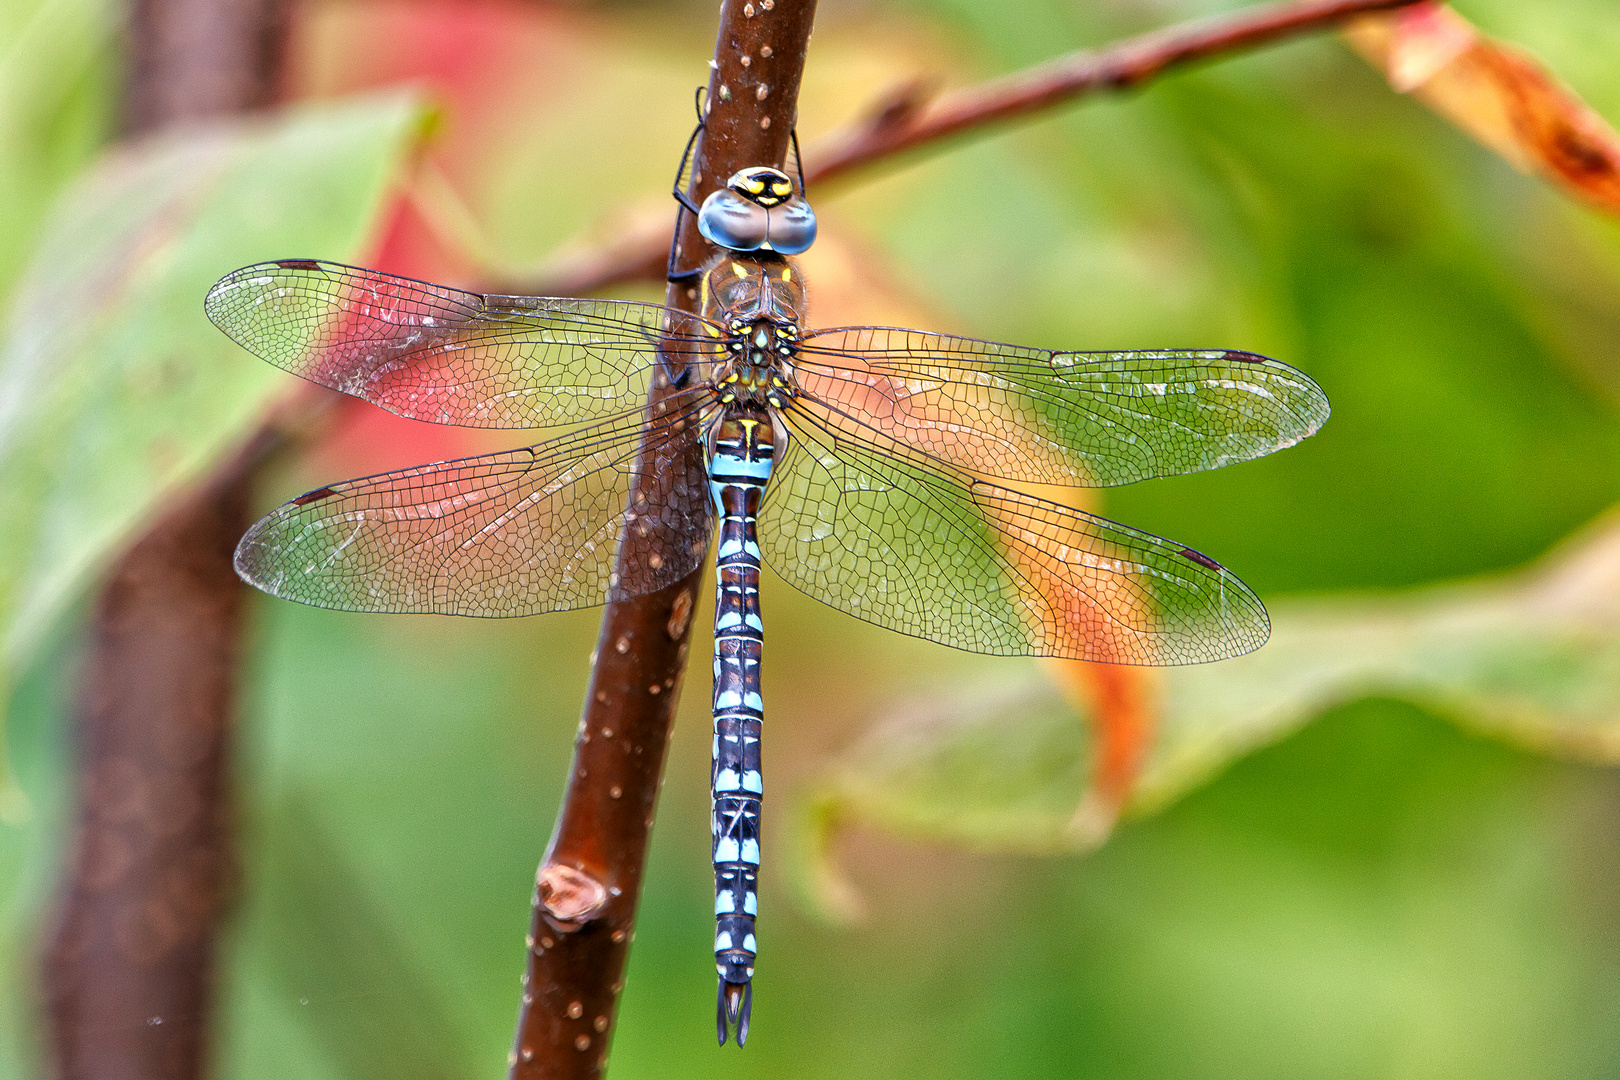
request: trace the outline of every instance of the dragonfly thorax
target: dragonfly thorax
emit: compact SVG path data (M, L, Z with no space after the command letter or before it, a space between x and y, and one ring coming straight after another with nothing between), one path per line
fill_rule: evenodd
M711 380L722 404L742 403L779 408L797 392L793 369L805 296L802 280L794 267L784 261L730 255L722 256L704 277L704 313L722 329L722 353Z
M796 392L792 363L798 331L797 325L766 318L751 321L740 319L733 321L728 328L731 332L725 343L726 356L716 370L713 382L719 400L724 404L741 403L781 408Z
M805 306L805 291L802 277L795 266L780 257L773 257L766 253L723 253L712 262L703 278L703 310L708 317L729 327L738 320L750 320L762 317L796 325L802 323Z

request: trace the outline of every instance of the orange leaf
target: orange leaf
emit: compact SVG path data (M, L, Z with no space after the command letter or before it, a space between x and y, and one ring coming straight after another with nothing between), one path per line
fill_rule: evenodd
M1144 668L1064 659L1048 659L1045 663L1049 675L1075 707L1078 714L1092 718L1093 753L1090 780L1066 832L1082 848L1097 846L1111 833L1140 776L1154 737L1153 673Z
M1344 31L1351 45L1386 75L1395 90L1414 93L1435 110L1519 168L1552 179L1611 213L1620 213L1620 138L1608 123L1531 55L1487 36L1445 4L1427 3L1359 19Z

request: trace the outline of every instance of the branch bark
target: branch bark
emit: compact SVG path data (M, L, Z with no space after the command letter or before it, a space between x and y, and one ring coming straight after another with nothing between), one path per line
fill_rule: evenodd
M285 35L286 7L282 0L131 0L127 39L128 61L122 106L124 134L133 136L171 124L237 113L269 104L276 94Z
M1358 16L1408 6L1426 0L1288 0L1147 33L1100 49L1075 52L1012 74L933 98L922 83L907 84L869 108L864 117L816 145L806 155L806 181L812 192L821 184L906 153L934 152L957 138L982 137L1003 124L1103 91L1121 91L1135 88L1174 68L1340 25ZM624 281L653 279L664 271L662 235L652 230L632 234L575 257L542 280L503 283L501 291L536 295L583 296Z
M196 490L182 497L116 564L94 605L90 640L74 712L76 797L74 833L44 944L42 979L52 1066L61 1080L196 1080L206 1074L217 943L236 873L231 757L245 589L231 566L234 547L248 523L248 480L281 439L267 426ZM132 137L176 122L248 110L272 99L279 66L280 0L136 0L132 10L124 101L124 133Z
M944 96L930 104L898 100L868 115L868 119L820 145L806 181L824 182L865 165L927 145L933 147L958 134L985 129L1102 90L1120 91L1134 88L1174 68L1210 57L1249 49L1308 31L1334 26L1359 15L1406 6L1421 0L1290 0L1151 32L1096 52L1078 52Z
M691 617L703 576L702 568L658 593L609 605L604 615L567 790L548 850L537 872L523 992L510 1068L511 1080L593 1077L601 1075L633 930L649 834L690 639ZM708 91L708 115L694 166L693 198L699 202L739 168L784 162L815 8L814 0L725 0ZM699 433L693 431L683 474L689 498L708 499ZM700 263L714 252L686 214L677 240L685 259ZM698 289L672 282L665 297L668 306L696 313ZM659 417L673 389L665 378L655 378L648 414ZM665 358L678 363L682 350L671 345ZM684 537L676 544L707 543L708 537Z
M193 1080L205 1075L218 934L236 875L230 751L245 593L230 560L248 520L248 479L278 440L263 433L165 516L120 560L95 603L89 654L75 708L77 799L75 831L45 952L44 980L56 1074L66 1080Z

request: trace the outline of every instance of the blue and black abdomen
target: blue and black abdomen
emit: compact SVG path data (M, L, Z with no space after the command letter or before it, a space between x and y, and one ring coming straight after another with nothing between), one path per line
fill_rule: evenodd
M718 1036L724 1044L731 1021L736 1023L738 1045L746 1041L756 949L755 932L762 790L760 743L763 716L759 677L763 637L758 594L760 563L755 523L775 453L772 419L763 409L733 405L719 421L709 465L711 491L720 516L714 649L714 731L712 788L712 845L716 898L716 963L719 975Z

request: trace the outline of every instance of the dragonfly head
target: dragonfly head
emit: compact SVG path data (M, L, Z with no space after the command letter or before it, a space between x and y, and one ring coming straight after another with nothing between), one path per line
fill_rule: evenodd
M741 252L765 250L791 255L802 253L814 242L817 229L814 212L803 196L794 194L794 184L787 174L776 168L757 166L738 171L727 182L726 187L710 194L701 207L698 216L699 230L710 242L727 249Z
M725 188L762 207L771 208L786 202L793 194L793 183L786 173L772 167L754 167L737 171L728 180Z

